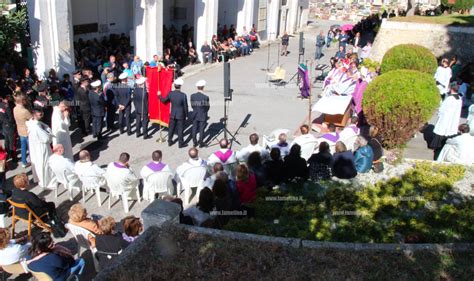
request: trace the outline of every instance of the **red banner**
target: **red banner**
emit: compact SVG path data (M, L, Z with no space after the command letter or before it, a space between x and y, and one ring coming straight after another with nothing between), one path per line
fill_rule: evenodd
M171 90L174 76L174 71L161 67L160 70L156 67L147 67L146 70L147 83L149 104L149 112L150 122L156 123L166 127L170 126L169 125L170 113L170 103L163 104L158 97L158 91L160 91L162 96L166 97Z

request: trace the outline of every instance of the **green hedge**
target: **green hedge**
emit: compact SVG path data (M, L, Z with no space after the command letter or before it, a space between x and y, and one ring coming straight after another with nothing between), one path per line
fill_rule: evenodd
M434 74L438 65L436 58L429 49L425 48L425 47L413 44L401 44L403 45L398 45L389 49L382 59L381 69L382 73L400 69L405 69L416 70L427 73Z
M381 182L358 189L349 184L329 181L318 184L313 183L304 188L296 184L287 187L286 191L278 190L269 191L263 188L258 191L256 201L250 206L256 209L254 218L233 219L223 228L227 230L283 237L290 237L321 241L395 243L429 243L472 242L474 238L474 200L466 200L456 202L458 195L453 192L453 184L464 177L465 167L458 165L435 164L429 163L417 163L415 167L399 178L393 178L386 182ZM288 198L280 201L269 200L270 197Z
M377 127L384 141L384 145L389 148L403 147L404 144L409 141L421 126L431 118L434 111L439 105L440 99L438 90L434 79L431 75L412 70L395 70L377 77L374 81L369 84L364 94L363 105L363 112L369 124Z

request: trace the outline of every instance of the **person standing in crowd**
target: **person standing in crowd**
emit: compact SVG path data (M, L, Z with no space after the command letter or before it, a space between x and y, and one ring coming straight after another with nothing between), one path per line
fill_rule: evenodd
M26 108L27 102L27 97L23 94L18 94L15 99L15 106L13 110L14 117L16 122L17 132L19 136L20 140L21 148L21 155L22 167L25 168L30 164L27 162L28 140L28 134L26 125L26 121L32 118L31 112Z
M318 60L322 57L322 48L324 47L325 43L325 39L324 32L321 30L319 34L316 38L316 48L315 59Z
M30 156L34 181L38 183L38 186L44 190L45 188L50 187L52 176L51 170L49 169L48 160L52 153L51 149L52 137L52 131L46 124L41 121L43 114L39 109L36 109L33 114L33 118L25 123L28 130L28 137L30 145Z
M183 79L179 78L174 81L175 90L170 92L164 99L161 95L161 92L158 92L158 96L161 102L166 103L171 102L171 109L169 129L168 144L170 147L173 143L173 138L176 129L177 131L179 144L179 148L186 147L184 140L183 132L184 128L184 124L188 115L188 110L187 97L185 93L181 92L181 88L184 83Z
M286 56L288 55L289 37L288 33L286 31L283 36L281 38L281 45L282 49L281 52L281 56Z
M436 123L433 131L435 135L429 147L434 150L434 160L438 159L438 156L448 137L452 137L458 133L458 127L461 115L462 105L462 100L458 94L458 86L454 84L451 88L450 93L446 97L442 103L438 111L438 119Z
M64 157L65 157L71 160L73 159L73 154L72 145L69 128L70 124L69 115L70 113L68 108L66 105L65 101L61 101L58 105L53 108L52 123L52 132L54 137L53 140L53 146L60 144L64 147Z
M105 103L103 94L100 89L101 81L97 80L91 83L92 88L89 92L89 100L91 105L92 125L92 133L94 138L101 139L102 137L102 125L103 119L105 115Z
M114 125L116 117L116 106L115 93L114 86L115 78L113 73L108 73L107 76L107 80L103 88L104 98L106 105L106 116L107 130L112 131L114 131Z
M439 90L441 96L444 100L445 95L449 92L450 81L452 76L452 71L450 67L449 68L449 63L448 59L444 58L443 58L441 62L441 64L437 69L434 77L436 81L436 84Z
M339 47L343 47L344 52L346 52L346 48L348 41L349 37L346 31L343 30L341 33L341 35L339 37Z
M4 146L7 152L7 159L12 159L12 161L17 161L16 153L15 136L16 125L15 124L15 119L13 113L13 109L14 105L11 100L11 96L4 97L0 97L0 121L2 128L2 132L4 139Z
M201 148L205 145L204 141L204 137L206 124L208 117L208 113L210 106L209 98L204 92L204 88L206 84L206 80L199 80L196 85L198 91L191 95L191 106L193 110L191 117L193 124L192 130L193 146L196 147L199 145ZM199 131L199 140L198 142L197 135Z
M51 99L47 92L48 88L48 86L47 82L43 82L39 85L35 86L33 86L33 89L37 91L38 93L33 103L33 108L41 110L44 113L43 122L49 126L51 126L51 120L52 108L50 102Z
M89 79L87 78L82 78L81 80L79 89L77 90L76 97L76 98L77 103L78 101L80 113L79 111L80 123L81 129L84 136L88 135L90 131L90 115L91 117L90 110L91 112L89 97L88 99L89 83Z
M148 113L148 94L147 90L145 86L146 79L145 77L141 77L136 80L133 97L133 101L135 109L136 131L136 135L138 139L142 135L141 130L143 126L143 135L144 139L148 139L148 124L149 120Z
M125 73L120 74L119 79L122 81L116 86L115 91L116 104L118 105L119 115L118 121L119 123L119 128L120 134L124 134L124 120L127 130L127 134L131 136L131 122L130 118L131 110L131 89L128 84L127 79L129 74Z

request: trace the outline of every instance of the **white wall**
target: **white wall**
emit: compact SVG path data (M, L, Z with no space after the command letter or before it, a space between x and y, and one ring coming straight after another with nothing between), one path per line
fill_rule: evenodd
M99 33L94 33L77 35L73 36L75 41L79 38L87 39L107 36L110 34L117 34L124 33L128 36L133 26L133 1L129 0L71 0L72 20L73 25L96 23L99 23Z

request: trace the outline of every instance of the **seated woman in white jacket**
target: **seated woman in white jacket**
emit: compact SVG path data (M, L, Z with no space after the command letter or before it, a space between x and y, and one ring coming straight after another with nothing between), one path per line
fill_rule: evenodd
M459 164L470 165L474 164L474 136L470 136L470 127L466 124L461 124L459 127L459 131L460 135L452 138L448 138L437 160L439 162L445 161L454 163Z

